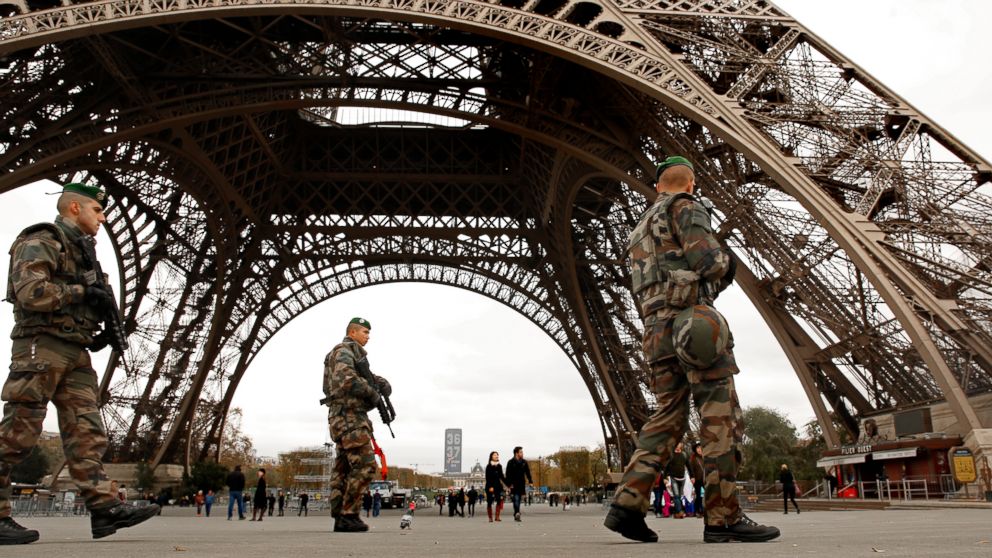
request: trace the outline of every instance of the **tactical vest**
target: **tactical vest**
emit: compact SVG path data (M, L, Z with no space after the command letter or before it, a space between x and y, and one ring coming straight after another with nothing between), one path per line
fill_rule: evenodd
M666 308L683 308L697 303L699 275L690 269L682 248L675 236L669 211L672 204L679 199L694 199L687 193L672 194L662 193L655 202L645 213L631 234L628 250L630 260L633 295L643 317Z
M51 312L39 312L26 309L16 302L13 279L14 263L14 254L21 243L32 238L41 238L51 235L58 241L60 247L57 265L51 278L51 282L63 285L75 285L84 284L83 275L85 271L82 252L76 244L68 239L66 233L59 225L51 223L40 223L26 228L20 233L10 249L10 262L7 289L7 300L14 304L15 325L11 333L11 338L22 338L31 337L42 333L52 335L74 343L87 344L91 343L95 331L99 329L101 318L95 308L83 302L70 304Z

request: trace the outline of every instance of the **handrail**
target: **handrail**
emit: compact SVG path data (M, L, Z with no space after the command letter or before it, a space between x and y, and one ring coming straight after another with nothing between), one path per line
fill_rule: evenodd
M818 497L822 487L822 483L815 483L812 488L800 494L799 498L806 498L812 493L816 493ZM822 481L825 482L827 481Z

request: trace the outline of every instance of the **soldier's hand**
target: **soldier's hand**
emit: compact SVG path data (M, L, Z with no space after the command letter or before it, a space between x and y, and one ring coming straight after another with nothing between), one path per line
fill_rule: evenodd
M89 344L88 349L92 352L98 352L107 347L110 343L112 338L109 330L103 330L93 338L93 341Z
M376 377L377 382L378 391L383 395L387 397L391 396L392 389L390 383L382 377Z
M85 301L90 305L102 310L112 310L116 311L116 309L112 295L107 291L95 286L87 286L85 293Z

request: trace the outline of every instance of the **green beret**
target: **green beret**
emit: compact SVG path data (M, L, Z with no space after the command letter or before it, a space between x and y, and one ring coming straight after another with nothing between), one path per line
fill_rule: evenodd
M689 167L690 169L694 169L693 165L687 158L680 156L672 156L667 158L658 165L656 171L656 181L660 179L660 177L664 170L671 167L680 165Z
M106 193L98 187L80 183L68 183L63 186L63 193L75 193L92 199L104 204L106 200Z
M369 322L361 317L356 317L350 320L349 324L356 324L367 328L371 331L371 326Z

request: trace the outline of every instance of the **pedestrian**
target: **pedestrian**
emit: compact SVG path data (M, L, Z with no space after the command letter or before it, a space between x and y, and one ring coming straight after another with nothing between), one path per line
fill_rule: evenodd
M345 338L325 357L323 389L329 409L328 416L330 435L338 451L331 477L330 509L335 521L334 532L368 532L368 526L359 517L362 496L367 490L377 468L372 447L373 428L366 411L374 408L381 397L391 395L390 382L371 373L365 348L370 336L370 324L366 319L355 317L348 323Z
M378 490L376 490L372 497L372 516L377 518L380 514L380 512L382 505L382 496Z
M466 501L467 497L464 488L461 488L456 496L458 505L458 512L461 517L464 518L466 517L465 510Z
M490 455L485 474L486 478L486 482L485 489L487 501L487 514L490 522L494 522L494 507L495 509L495 522L501 522L500 515L503 507L504 491L506 480L502 466L499 462L499 456L498 452L494 451Z
M836 493L838 487L839 481L838 477L836 476L831 468L827 468L823 476L824 480L826 480L828 484L829 493L829 497L833 497Z
M685 517L685 512L682 505L682 497L685 487L687 468L687 460L683 450L683 444L680 440L676 445L671 457L666 468L666 472L671 480L672 489L674 497L675 511L674 518L680 519Z
M215 495L213 490L208 490L208 491L205 497L205 511L206 517L210 517L211 509L215 499Z
M443 494L439 493L436 497L436 499L439 509L439 516L442 516L445 505L445 498Z
M665 489L665 485L663 481L665 476L664 474L658 474L653 490L653 509L656 518L662 517L663 496L663 492Z
M506 480L509 487L514 513L514 521L521 522L521 499L526 493L528 485L532 485L533 483L528 463L523 456L523 449L520 445L513 449L513 456L508 462L506 468Z
M135 526L157 514L157 505L138 507L119 501L113 493L101 460L109 445L100 412L99 385L89 352L98 352L114 341L112 317L119 312L115 298L105 285L108 277L94 274L99 267L93 248L101 224L107 221L104 215L105 192L98 187L77 183L65 184L55 206L59 214L54 223L40 223L24 229L12 244L5 300L13 304L12 355L8 376L1 391L5 404L0 427L0 544L24 544L39 540L38 531L21 527L11 516L11 470L29 455L38 442L49 400L56 406L66 463L89 512L92 537L101 538L115 533L120 528Z
M232 518L234 505L237 504L239 520L245 520L244 508L245 504L243 496L246 480L240 465L235 465L233 471L229 473L226 481L226 485L229 490L229 498L227 514L227 518L230 522Z
M692 446L692 453L689 460L689 469L692 481L694 498L693 501L693 512L696 517L704 517L703 490L705 479L703 464L702 445L700 442L694 442Z
M300 507L298 511L298 516L303 515L301 516L308 517L308 507L309 495L306 493L301 493L299 497L300 501Z
M275 507L276 499L274 494L271 490L268 491L267 500L268 516L271 517L275 511Z
M800 509L795 499L796 493L796 487L793 475L789 469L787 464L782 464L780 470L779 479L783 488L783 496L784 514L788 514L788 502L790 498L798 515L800 513Z
M468 513L470 517L474 517L474 513L479 494L473 484L468 492Z
M284 514L285 499L285 494L281 488L278 492L277 502L278 510L278 516L282 517Z
M655 543L659 536L646 525L644 518L655 476L669 464L676 443L684 437L688 426L690 393L701 418L705 479L705 513L704 542L768 541L781 535L777 528L758 525L741 512L736 484L743 433L742 416L733 377L739 371L732 352L733 338L725 320L712 305L720 292L732 283L736 263L730 250L721 246L714 235L707 208L693 197L695 176L692 163L680 156L666 158L656 169L657 198L631 233L628 249L632 291L644 328L642 346L650 371L650 381L658 407L639 432L635 450L627 466L604 524L629 539Z
M198 490L197 494L194 497L194 501L196 505L197 511L196 515L198 517L202 516L202 512L205 501L205 497L202 490Z
M662 495L663 499L662 512L662 517L666 518L671 517L673 504L673 493L670 478L664 475L660 475L663 479L664 489Z
M256 521L256 514L259 522L263 521L267 506L267 493L266 491L267 485L265 476L266 472L265 468L259 468L257 472L257 482L252 503L253 507L251 521Z
M362 508L365 512L367 517L369 517L372 509L373 498L370 492L367 490L363 496Z
M457 509L457 505L456 494L452 488L449 492L446 498L449 512L449 517L454 517L456 513Z

